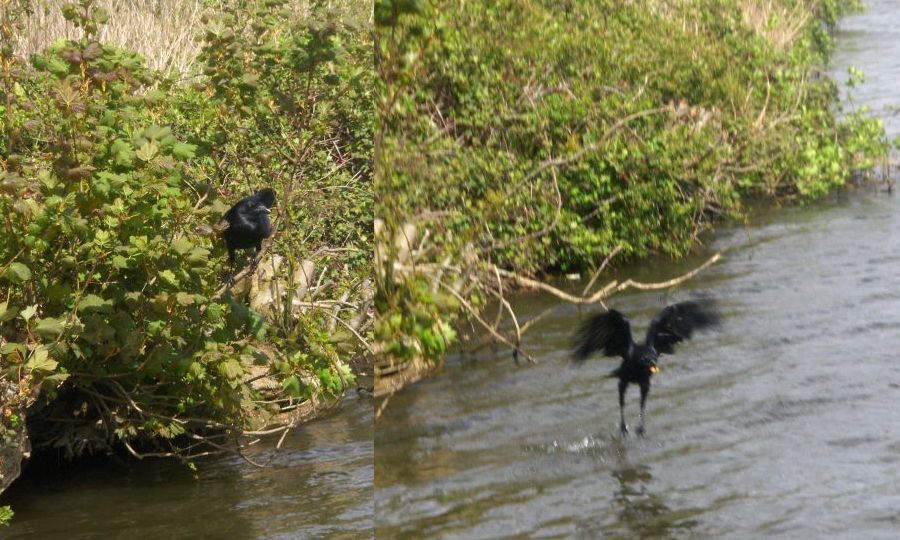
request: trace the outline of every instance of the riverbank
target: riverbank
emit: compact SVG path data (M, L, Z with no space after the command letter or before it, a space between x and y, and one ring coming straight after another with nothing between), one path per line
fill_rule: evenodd
M621 265L611 276L657 281L700 264L711 252L724 252L723 261L671 293L632 291L614 298L608 306L627 313L638 337L661 307L702 293L718 300L724 323L719 330L698 333L661 360L647 403L647 435L620 435L616 382L604 377L620 360L597 356L575 369L569 357L571 333L594 309L578 309L542 292L513 295L508 299L522 320L530 321L552 308L525 336L524 346L539 362L516 370L503 347L449 353L440 374L395 394L376 424L377 538L412 537L695 538L890 538L894 535L895 491L892 476L900 446L900 428L892 421L900 395L900 376L894 352L900 344L900 275L896 273L900 250L900 198L878 188L830 194L808 204L781 208L755 208L749 225L722 225L703 236L705 246L683 260ZM632 427L638 422L638 391L632 386L626 396L626 420ZM882 93L900 98L895 86ZM888 19L899 17L890 4Z
M0 388L14 388L15 394L0 415L0 443L19 446L26 427L33 451L52 451L65 460L87 455L124 454L133 458L170 457L187 463L211 453L236 452L258 437L284 437L299 424L325 410L356 384L351 366L370 374L374 291L371 280L373 87L371 18L362 6L334 3L331 9L313 9L309 2L195 3L203 17L187 20L163 16L180 5L126 6L113 13L93 0L47 4L53 15L32 10L28 1L6 3L0 21L4 46L0 54L0 214ZM271 237L262 242L259 263L251 269L249 251L240 252L233 266L216 229L223 214L233 203L266 186L275 190ZM153 38L141 43L153 60L125 47L153 24L167 26L159 32L196 41L192 61L163 62L173 50L153 48Z
M832 30L840 17L860 7L856 2L828 1L806 4L728 0L693 0L680 2L577 4L531 1L523 9L446 1L418 3L418 10L380 12L379 68L384 84L379 107L381 121L376 184L382 194L376 213L384 220L376 334L385 363L402 363L417 355L437 363L454 337L453 326L462 316L492 333L503 318L516 319L510 308L479 318L487 301L503 304L510 287L546 273L579 273L586 279L613 263L657 254L679 259L698 244L698 235L715 223L742 218L746 201L800 202L842 187L856 173L873 169L888 150L881 122L860 111L842 111L835 83L825 75L833 43ZM411 263L396 260L403 250L397 235L411 225L419 232ZM603 300L603 279L583 290L582 299ZM516 348L517 335L493 336Z
M16 511L10 527L0 529L3 540L67 540L75 538L172 538L225 538L246 539L269 538L318 538L355 539L372 537L374 517L374 469L372 399L357 397L350 391L340 409L330 411L292 431L283 441L267 438L246 451L250 459L268 466L260 468L230 454L199 459L196 472L171 459L138 460L90 458L71 464L54 460L30 468L0 497L0 506L9 505Z

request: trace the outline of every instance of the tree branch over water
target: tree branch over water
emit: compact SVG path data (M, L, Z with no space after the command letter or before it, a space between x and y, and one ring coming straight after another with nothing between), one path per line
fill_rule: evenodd
M604 300L629 289L648 290L668 289L683 284L722 259L721 253L716 253L690 271L660 282L643 282L631 279L610 281L591 294L591 288L622 248L613 249L604 259L581 294L572 293L542 281L479 259L475 255L445 256L440 263L419 260L434 256L426 242L432 235L430 229L421 234L417 226L407 223L391 235L379 221L376 225L376 255L377 279L383 282L380 289L383 294L390 289L405 291L428 289L435 299L441 292L453 299L459 314L486 334L477 348L489 343L498 343L509 348L517 364L520 356L530 363L538 363L537 359L522 346L523 336L539 320L550 314L555 308L549 309L524 324L508 298L509 291L519 290L537 290L561 300L564 304L583 305L599 304L605 308ZM417 356L428 353L418 344L412 357L399 357L386 350L382 341L377 350L376 375L383 383L388 377L403 376L404 371L418 362ZM448 337L447 324L457 316L447 308L440 317L437 313L430 314L435 331L427 335L426 341L437 339L442 341L439 348L442 354L452 343L454 337ZM486 299L492 299L498 303L496 317L489 321L483 315ZM379 380L376 380L376 393L389 397L403 385L392 385L379 392ZM384 409L384 402L376 411L376 419ZM419 326L427 326L426 321L420 321ZM508 320L508 330L502 328Z

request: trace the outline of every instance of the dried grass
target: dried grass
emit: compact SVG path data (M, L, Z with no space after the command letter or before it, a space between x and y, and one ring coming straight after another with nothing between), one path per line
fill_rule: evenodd
M101 0L98 4L108 10L110 17L109 23L101 28L99 37L100 41L138 52L146 58L149 67L165 72L190 72L201 46L194 38L204 29L201 18L206 8L202 0ZM34 2L34 12L27 20L24 34L20 39L17 52L26 57L43 51L58 39L79 39L83 33L63 18L60 7L67 2L63 0L43 0Z
M803 32L810 19L816 5L816 0L740 0L739 5L746 25L781 50L788 50ZM636 5L648 13L661 19L679 22L685 32L699 33L701 27L697 17L697 9L702 9L698 0L623 0L623 5Z
M784 50L789 49L793 44L796 38L802 34L814 10L813 2L798 1L791 6L786 6L783 1L767 0L744 0L740 3L745 23L759 35L763 37L779 49Z
M196 37L201 35L205 24L201 20L204 13L213 13L228 0L99 0L98 5L109 11L110 21L100 29L100 41L138 52L146 58L149 67L167 73L191 73L201 46ZM28 18L23 36L19 40L17 52L26 57L43 51L58 39L79 39L83 33L63 18L60 7L72 0L33 0L33 14ZM372 22L372 2L357 0L331 0L322 3L327 10L340 13L343 19L359 24ZM296 0L289 3L299 19L308 18L311 9L309 0Z

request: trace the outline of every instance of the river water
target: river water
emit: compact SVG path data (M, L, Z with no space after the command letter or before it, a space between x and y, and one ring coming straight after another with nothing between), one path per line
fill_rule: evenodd
M900 134L900 47L900 4L895 0L863 0L867 7L866 11L840 21L837 44L831 67L832 76L838 83L845 83L848 78L848 68L852 66L860 69L864 74L864 82L849 90L842 85L842 96L852 110L861 106L867 106L873 114L881 118L891 139Z
M585 312L541 294L522 294L514 302L524 321L556 306L556 310L530 330L523 345L540 363L516 369L508 351L501 349L451 356L442 372L395 395L376 424L376 537L381 538L899 538L900 526L900 324L900 197L884 193L876 186L801 207L754 212L750 225L722 229L706 239L707 251L677 264L664 261L620 269L621 275L652 282L678 275L720 250L725 260L670 294L655 292L623 294L609 304L629 315L640 338L653 314L667 303L704 293L717 298L725 320L719 331L700 334L663 359L648 402L647 437L619 436L615 381L603 377L618 361L598 357L575 369L567 358L572 332ZM890 105L900 103L900 11L895 1L869 2L869 11L842 22L832 71L842 81L850 64L864 69L868 80L854 91L855 104L867 104L885 118L891 136L898 134ZM637 423L637 391L632 387L627 402L630 424Z
M215 540L326 538L371 538L373 526L373 420L371 399L350 397L333 413L295 429L277 452L270 446L252 450L253 461L268 463L269 467L257 468L236 457L222 457L201 462L196 479L186 468L171 460L117 463L106 460L93 464L79 463L67 469L33 472L23 475L0 499L0 504L11 504L15 513L12 526L0 530L2 540L210 539Z

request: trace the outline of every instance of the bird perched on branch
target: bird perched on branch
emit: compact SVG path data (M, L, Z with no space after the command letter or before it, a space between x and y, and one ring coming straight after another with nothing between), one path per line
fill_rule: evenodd
M609 378L618 378L618 389L620 412L620 429L623 434L628 433L624 412L624 399L628 384L637 384L640 389L640 423L636 433L643 435L645 431L644 422L645 403L649 393L651 377L660 370L657 363L660 354L674 354L674 345L690 338L695 330L712 327L718 324L719 317L710 301L698 302L688 301L667 306L656 315L651 322L643 345L636 344L633 339L629 320L619 311L613 310L593 315L583 323L575 338L574 360L581 364L596 350L609 357L619 356L623 359L619 367L610 373Z
M239 201L226 212L216 228L225 240L229 254L229 259L233 273L235 261L235 250L244 249L255 247L257 256L260 252L262 240L270 236L272 231L269 219L269 214L276 198L276 192L269 188L265 188Z

